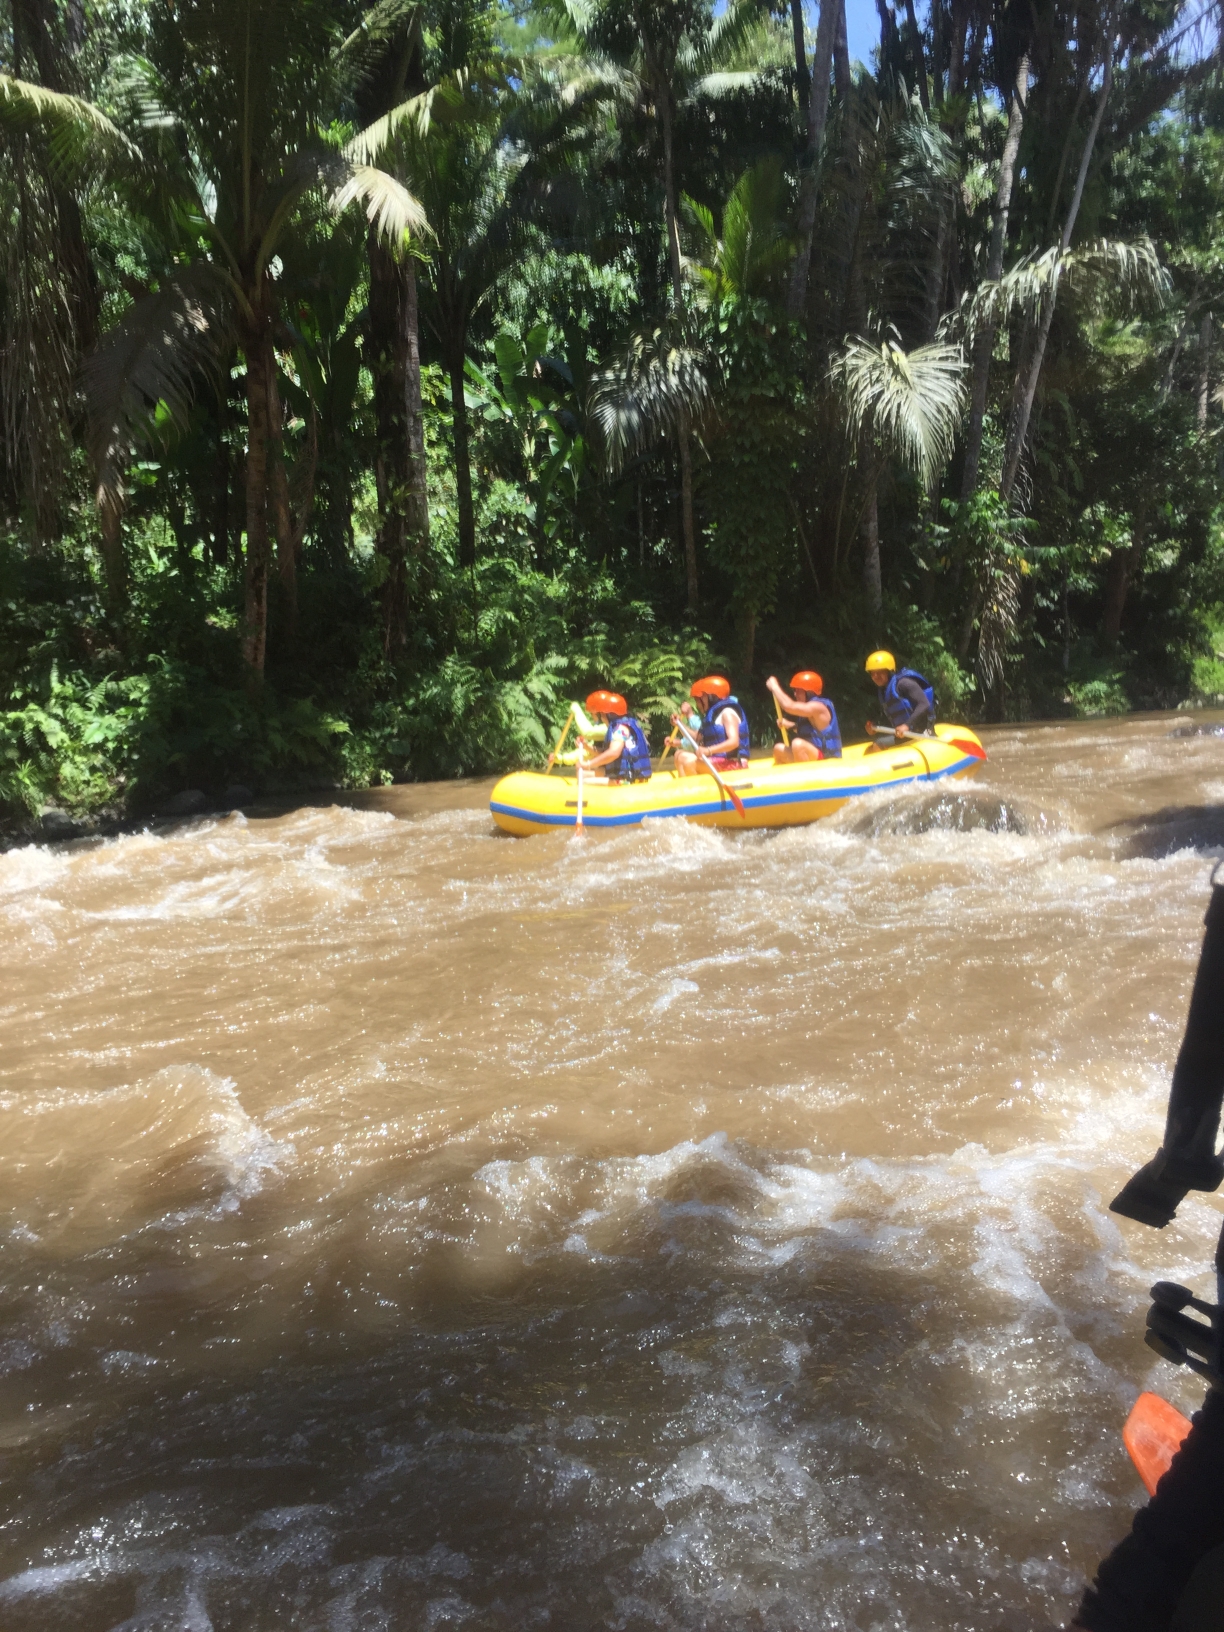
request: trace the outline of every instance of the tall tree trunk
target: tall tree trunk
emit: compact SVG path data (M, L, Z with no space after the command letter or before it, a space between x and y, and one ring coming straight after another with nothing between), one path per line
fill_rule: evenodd
M291 640L296 638L298 613L297 598L297 562L287 473L284 456L283 409L279 393L275 348L269 344L267 394L268 428L267 475L269 508L276 545L277 574L284 594L287 632Z
M1210 368L1212 333L1212 314L1208 310L1203 316L1200 328L1200 345L1197 406L1197 423L1200 431L1205 431L1207 424L1210 387Z
M793 43L796 72L796 88L799 110L802 117L806 120L808 113L810 89L810 77L807 63L803 8L803 0L791 0L791 12Z
M878 618L882 611L882 575L880 558L877 481L873 470L869 478L868 496L861 525L861 533L863 545L863 579L869 606L873 614Z
M101 552L104 570L107 608L113 616L121 612L126 603L126 567L122 538L123 498L118 492L100 489L98 495Z
M383 653L396 657L407 645L409 617L409 557L423 554L428 538L415 262L410 253L395 258L371 227L367 244L370 284L365 341L366 362L373 380L376 428L375 477L379 522L374 546L387 564L381 595ZM357 92L360 122L364 127L426 87L420 50L423 7L419 4L397 21ZM474 525L469 553L474 563ZM461 556L465 549L461 516ZM470 466L467 490L470 511Z
M930 103L925 56L921 34L915 12L914 0L905 0L905 5L915 72L918 84L921 105L925 113L930 113Z
M79 352L90 351L98 339L100 307L97 279L85 240L81 212L75 195L53 177L51 188L57 218L60 264L70 286L73 305L73 327ZM33 54L40 83L52 92L71 93L79 91L78 77L57 34L59 26L57 8L47 0L11 0L16 47L23 38Z
M754 667L755 657L755 642L758 618L755 611L745 611L742 616L741 660L743 672L750 675Z
M421 386L419 307L415 261L409 255L404 262L403 296L405 361L405 404L409 465L409 482L405 513L408 549L414 556L423 557L428 548L430 535L423 408Z
M845 0L835 0L836 13L833 48L834 78L839 98L843 105L850 92L852 85L852 79L848 46L848 37L845 10Z
M959 95L964 85L965 57L969 12L968 0L953 0L952 13L952 36L948 67L948 98L953 99Z
M1050 197L1050 204L1044 236L1046 242L1053 236L1058 215L1064 178L1080 116L1089 91L1090 66L1082 75L1060 153L1059 163Z
M476 560L476 540L469 443L469 431L464 391L464 373L465 349L461 341L457 352L452 352L449 368L457 494L459 565L465 569L474 569Z
M808 107L808 131L806 165L801 185L798 213L798 246L792 269L787 301L787 315L796 320L802 312L806 301L813 233L819 199L820 160L827 120L830 92L830 68L836 28L845 0L821 0L812 71L812 87Z
M1111 554L1108 568L1101 634L1109 645L1115 645L1119 639L1128 591L1141 562L1144 551L1142 541L1137 538L1128 548L1115 551Z
M657 92L663 133L665 225L668 247L674 309L677 322L683 330L686 315L683 294L677 203L674 173L672 112L670 87L665 85ZM686 576L686 608L691 614L697 611L699 589L695 535L691 451L688 424L682 423L677 434L681 475L681 507Z
M948 277L948 266L952 245L955 204L954 190L949 187L944 189L939 201L935 241L927 280L925 326L928 342L935 340L943 307L943 297Z
M248 421L246 465L246 552L244 570L244 618L243 653L251 684L258 686L264 676L266 653L268 582L270 559L268 517L269 400L268 396L271 343L266 327L257 312L257 326L249 330L242 345L246 356Z
M1020 59L1010 104L1008 126L1001 162L986 272L986 281L997 282L1002 273L1014 177L1027 103L1030 61L1026 50ZM966 440L961 496L966 501L977 489L991 356L995 337L994 325L986 325L975 338L969 430Z
M404 501L408 479L408 447L405 408L405 365L398 263L371 227L368 237L369 289L366 331L366 363L372 378L377 441L373 458L378 517L375 547L385 564L382 592L383 650L388 655L402 647L407 625L407 592Z
M696 613L698 605L699 584L695 537L691 451L687 427L682 427L678 436L681 473L681 508L685 561L686 583L686 610L690 613Z
M1056 308L1058 275L1056 266L1050 288L1044 300L1040 323L1009 429L1000 494L1004 500L1010 499L1026 440L1032 407ZM1092 123L1085 141L1075 187L1060 241L1060 254L1064 254L1069 247L1081 203L1089 167L1112 84L1116 46L1116 13L1111 10L1107 22L1107 41L1103 80Z

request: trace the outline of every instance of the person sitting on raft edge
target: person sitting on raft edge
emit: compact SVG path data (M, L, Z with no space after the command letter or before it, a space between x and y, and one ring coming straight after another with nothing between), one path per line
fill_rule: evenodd
M585 699L586 710L597 720L607 725L606 745L599 753L583 761L583 769L588 772L606 768L609 782L643 782L651 779L652 769L649 743L644 728L628 710L626 699L618 693L598 689Z
M732 693L729 682L723 677L715 675L701 678L693 683L689 691L703 713L700 740L706 758L716 770L736 770L746 766L749 758L750 735L748 718L742 705ZM678 776L701 775L707 767L692 749L677 749L675 757ZM673 726L679 722L679 715L673 717Z
M792 740L789 746L782 742L775 744L773 752L774 763L789 763L842 757L842 742L835 707L823 694L822 677L813 671L799 671L789 682L797 697L789 696L774 676L768 678L766 684L783 713L793 717L789 724Z
M880 692L880 702L888 723L886 729L891 729L899 740L910 735L933 735L936 716L936 700L933 686L917 671L906 667L898 671L895 658L890 652L880 650L870 654L864 668ZM866 724L866 732L874 738L878 728L870 720Z

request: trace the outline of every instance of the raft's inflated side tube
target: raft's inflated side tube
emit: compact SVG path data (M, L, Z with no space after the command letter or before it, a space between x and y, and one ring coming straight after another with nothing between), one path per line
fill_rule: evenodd
M803 825L833 814L852 798L882 788L974 774L985 760L985 751L972 729L957 725L937 725L935 737L919 737L880 751L867 742L846 748L841 758L777 765L770 759L752 760L746 768L723 772L723 780L740 796L745 809L742 817L708 774L682 778L668 771L656 772L648 783L616 784L584 778L582 810L584 828L617 828L656 819L677 817L736 830ZM518 771L501 779L492 792L490 807L495 823L506 832L522 836L558 828L575 828L579 809L575 777Z

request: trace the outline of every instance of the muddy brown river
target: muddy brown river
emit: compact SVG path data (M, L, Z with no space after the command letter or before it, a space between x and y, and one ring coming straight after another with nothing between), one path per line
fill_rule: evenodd
M983 776L963 787L873 796L816 827L742 836L665 822L615 834L508 839L491 827L485 784L390 789L339 805L252 812L99 842L18 849L0 858L0 1620L4 1632L340 1632L613 1628L631 1632L1029 1632L1064 1624L1091 1569L1143 1500L1119 1428L1141 1386L1192 1409L1202 1392L1141 1344L1146 1286L1164 1275L1206 1290L1221 1200L1193 1197L1163 1235L1112 1217L1106 1202L1158 1143L1216 856L1224 852L1224 741L1170 717L994 732Z

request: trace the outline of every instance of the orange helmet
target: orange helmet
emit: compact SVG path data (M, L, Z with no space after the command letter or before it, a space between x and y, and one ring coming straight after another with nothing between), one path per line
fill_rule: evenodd
M731 693L730 683L722 676L712 675L694 681L690 689L689 695L694 697L711 696L721 699L728 697Z
M823 683L820 675L813 671L800 671L792 676L790 683L791 688L804 690L810 695L821 696Z
M601 713L622 716L628 713L626 700L619 694L603 689L595 691L588 695L585 701L585 708L592 713Z

